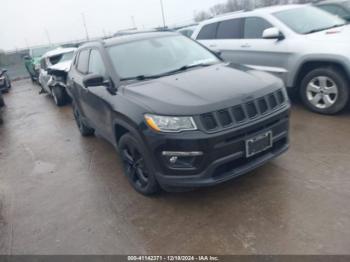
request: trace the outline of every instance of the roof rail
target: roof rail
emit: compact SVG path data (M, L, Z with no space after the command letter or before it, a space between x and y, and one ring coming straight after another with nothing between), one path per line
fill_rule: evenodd
M242 10L231 12L220 14L213 17L215 18L228 16L233 14L242 13L247 11L249 10L242 9Z

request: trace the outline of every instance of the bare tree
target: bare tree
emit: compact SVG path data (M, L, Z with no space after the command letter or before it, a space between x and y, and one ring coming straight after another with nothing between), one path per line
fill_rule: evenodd
M216 16L224 13L228 13L227 12L226 4L218 4L214 5L214 6L210 8L210 12L212 16Z
M204 11L199 11L201 12L195 13L195 17L194 18L195 22L200 22L208 19L211 18L211 15L208 13Z

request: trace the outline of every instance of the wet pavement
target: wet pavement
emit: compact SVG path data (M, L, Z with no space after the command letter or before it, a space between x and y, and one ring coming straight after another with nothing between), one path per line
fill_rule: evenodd
M146 198L136 193L129 185L122 173L120 158L112 146L99 137L85 138L81 137L75 125L70 105L59 109L47 95L38 95L39 89L28 81L15 82L12 92L5 95L7 106L4 115L4 124L0 128L0 254L190 254L350 254L350 113L332 117L322 116L308 112L299 106L294 106L292 113L291 148L288 153L251 173L240 178L218 186L185 193L163 193L156 197Z

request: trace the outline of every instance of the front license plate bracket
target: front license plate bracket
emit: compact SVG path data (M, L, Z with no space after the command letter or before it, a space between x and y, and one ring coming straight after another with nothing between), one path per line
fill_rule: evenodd
M246 157L248 158L270 149L273 145L272 137L272 131L268 131L268 132L263 133L256 136L245 141L246 148Z

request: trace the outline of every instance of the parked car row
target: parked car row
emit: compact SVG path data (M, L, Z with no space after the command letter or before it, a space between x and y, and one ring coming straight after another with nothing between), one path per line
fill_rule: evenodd
M126 176L135 190L145 195L154 194L162 188L166 190L194 188L215 185L244 174L287 151L289 146L289 124L290 104L286 88L300 94L305 105L312 111L324 114L334 114L343 110L349 101L350 54L348 50L349 28L344 20L310 5L292 5L266 8L220 16L203 22L196 27L193 34L188 33L195 28L184 28L182 34L171 32L126 32L113 38L84 44L77 49L57 49L41 57L40 82L45 92L52 94L57 105L63 105L60 94L67 93L71 99L75 121L82 136L90 136L97 133L111 143L119 152L122 159Z

